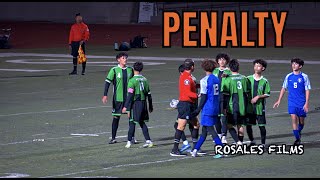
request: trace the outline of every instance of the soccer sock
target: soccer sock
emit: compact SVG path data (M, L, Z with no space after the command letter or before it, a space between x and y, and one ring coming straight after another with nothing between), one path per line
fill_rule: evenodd
M242 136L238 135L238 139L242 142L243 142L244 136Z
M253 141L254 139L253 134L252 125L247 125L246 128L248 136L250 141Z
M115 139L118 127L119 123L120 117L115 116L113 119L112 126L112 139Z
M222 132L222 127L221 118L222 117L218 118L216 124L215 122L215 127L218 134L221 134Z
M217 145L223 145L220 138L217 134L214 128L215 127L208 127L208 131L211 135L212 139L215 143Z
M199 129L193 129L192 134L193 147L195 147L196 144L198 140L199 133Z
M301 134L302 129L304 128L304 124L300 124L299 122L298 129Z
M259 126L261 137L261 144L265 144L266 140L266 130L265 126Z
M182 141L186 141L187 139L184 132L182 132L181 139Z
M150 137L148 130L148 128L146 124L144 123L146 122L141 122L143 123L139 123L141 128L143 132L144 138L145 136L145 140L151 140Z
M77 57L73 57L73 67L74 67L73 71L77 71Z
M181 135L183 131L182 131L178 129L177 129L175 133L173 150L171 151L178 151L178 147L180 142L181 136Z
M293 130L293 133L296 139L296 140L300 139L299 132L299 130Z
M195 143L194 149L199 150L206 139L207 138L202 135L200 135L200 137L196 144Z
M83 62L82 65L82 71L84 74L86 67L86 62Z
M134 135L135 123L131 121L129 121L129 126L128 137L128 141L130 141L131 142Z
M229 127L229 132L234 140L236 142L240 141L239 140L237 133L234 127L230 128Z
M222 129L222 135L225 136L227 135L227 121L226 116L221 116L220 119L221 119Z

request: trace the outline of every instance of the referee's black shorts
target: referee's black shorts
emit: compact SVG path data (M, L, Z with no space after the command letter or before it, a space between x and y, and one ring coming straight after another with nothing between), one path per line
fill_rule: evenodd
M77 57L79 56L78 52L80 45L80 41L72 41L71 44L71 49L72 47L71 54L72 56L76 58ZM83 42L82 47L84 53L85 55L85 42L84 44Z
M195 118L196 117L192 115L192 111L193 113L196 109L196 108L195 104L190 102L184 101L179 101L179 103L177 105L178 115L178 119L182 119L191 120Z

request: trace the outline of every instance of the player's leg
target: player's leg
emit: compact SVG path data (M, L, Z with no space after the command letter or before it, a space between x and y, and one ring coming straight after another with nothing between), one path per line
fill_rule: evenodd
M139 124L141 128L146 141L146 143L142 146L145 147L153 147L153 142L151 140L147 125L146 124L144 121L145 120L143 120L139 122Z
M119 124L120 118L120 116L113 116L112 127L112 138L109 143L109 144L113 144L117 142L115 139L116 139L116 136Z
M301 132L304 127L305 121L306 116L307 118L307 114L304 110L303 107L301 108L299 108L299 112L298 117L299 119L298 124L298 128L300 136L300 140L301 138Z
M199 151L201 147L206 139L208 130L207 131L207 126L202 126L202 132L199 139L194 147L194 148L191 154L193 156L191 157L196 157L198 153L197 154L198 149ZM202 117L203 119L203 116Z
M78 55L78 51L80 44L80 42L72 42L71 45L71 54L73 57L73 70L70 74L69 72L69 75L76 75L77 73L77 68L78 58L77 60Z
M215 126L216 131L221 139L222 136L222 123L220 118L221 117L217 118L217 121L215 125Z
M261 140L261 144L265 146L266 142L266 119L265 114L261 115L258 115L257 118L258 125L260 130Z
M87 62L83 62L82 65L82 75L85 75L86 63ZM85 49L85 42L84 44L83 42L82 47L84 54L86 54Z
M191 146L188 141L186 137L185 133L183 130L181 137L181 138L183 142L183 144L180 150L180 152L183 152L191 148ZM175 126L175 130L177 130L178 123L176 121ZM190 128L190 125L189 126Z
M229 112L227 116L228 120L228 124L227 126L230 134L234 141L239 144L242 144L241 141L239 141L238 135L236 129L233 127L236 126L236 121L233 116L233 114L229 114Z
M198 119L197 117L195 118L194 119L190 121L193 127L193 130L191 136L192 136L193 148L193 150L198 141L199 136L199 132L200 124Z
M220 119L222 126L222 139L221 137L222 143L227 144L227 142L226 138L228 129L227 124L228 124L227 121L227 108L229 100L230 97L225 95L223 95L223 101L220 105L221 112L220 115Z
M298 115L297 117L298 113L299 115L298 108L294 107L290 107L289 105L288 110L288 111L291 117L292 124L293 134L295 138L296 139L294 143L295 145L300 144L300 136L298 128L299 120Z
M254 139L252 126L255 126L256 124L256 115L252 114L248 114L247 117L247 122L248 120L246 127L247 134L249 138L250 142L250 145L255 145L255 143Z
M129 125L128 136L128 140L126 146L124 147L129 148L130 148L133 140L133 138L135 127L135 122L131 120L129 120Z
M187 116L189 116L190 112L190 105L186 102L180 101L177 106L178 114L178 124L174 137L174 142L172 150L170 154L172 156L186 156L182 154L181 153L179 150L179 145L181 137L187 123L187 119L186 121Z
M241 142L243 142L244 138L244 129L246 125L246 120L245 116L240 116L240 114L238 114L237 124L238 132L238 137Z

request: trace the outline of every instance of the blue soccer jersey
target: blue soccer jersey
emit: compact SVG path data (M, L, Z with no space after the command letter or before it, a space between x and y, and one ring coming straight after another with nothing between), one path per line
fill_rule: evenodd
M207 99L201 113L203 114L201 115L214 116L218 116L219 112L219 95L220 83L219 79L215 76L211 74L212 75L208 75L201 79L200 84L200 92L201 94L205 94L207 95Z
M301 72L300 74L296 75L292 72L293 73L290 73L286 76L282 87L288 90L288 107L294 107L301 108L305 105L306 101L306 90L310 90L311 89L311 85L309 80L308 75L305 74Z

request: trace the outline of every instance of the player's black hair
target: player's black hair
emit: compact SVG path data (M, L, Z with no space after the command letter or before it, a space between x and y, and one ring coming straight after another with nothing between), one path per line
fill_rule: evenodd
M291 64L294 63L296 63L300 65L300 66L304 66L304 61L302 59L298 58L294 58L292 59L291 60Z
M182 73L185 69L185 68L184 64L181 64L178 69L179 73Z
M264 70L267 68L267 62L265 60L261 59L257 59L253 61L253 65L257 64L255 63L262 65L262 67L266 68Z
M79 13L78 12L75 16L75 17L80 16L82 15Z
M186 59L184 62L185 70L191 70L192 66L194 66L194 61L191 59Z
M218 60L221 58L224 58L226 60L226 64L228 64L230 61L230 56L228 54L224 53L219 53L216 57L216 61L218 64Z
M133 69L136 71L141 72L143 69L143 63L140 61L136 62L133 64Z
M116 59L118 59L124 56L127 58L128 56L128 54L124 52L120 52L120 53L116 55Z
M229 63L229 67L232 72L238 72L239 70L239 65L240 65L238 60L236 59L232 59Z
M201 66L206 72L212 72L216 67L216 62L212 60L208 59L204 59L206 60L202 61Z

